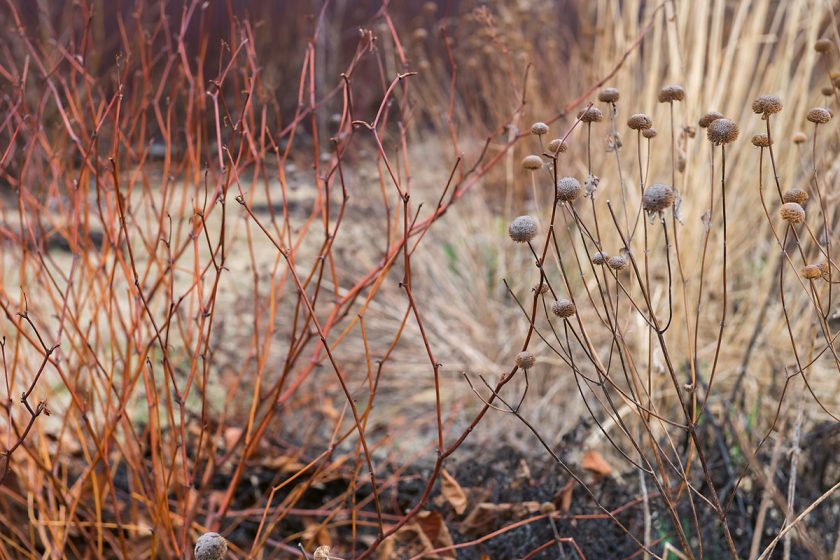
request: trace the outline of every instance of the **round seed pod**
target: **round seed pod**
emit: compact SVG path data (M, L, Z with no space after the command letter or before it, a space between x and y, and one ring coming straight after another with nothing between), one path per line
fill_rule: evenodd
M591 258L593 264L598 265L602 265L606 264L609 258L608 254L604 252L598 251L593 254Z
M818 107L810 110L807 114L806 119L810 122L817 124L823 124L827 123L831 120L832 116L831 112L828 108L822 107Z
M581 191L581 186L578 180L573 177L563 177L558 181L556 189L556 197L558 201L565 202L572 202L578 197Z
M531 127L530 131L534 135L541 136L548 133L549 129L548 125L543 122L535 122Z
M724 118L724 115L716 111L710 111L702 116L698 121L698 125L702 128L708 128L710 124L716 120Z
M816 41L814 45L814 49L819 53L824 54L830 52L833 48L833 42L826 38L821 38Z
M804 205L809 198L809 194L804 190L800 188L795 187L785 191L782 196L783 202L786 203L791 202L799 204L800 206Z
M771 146L771 139L765 134L757 134L752 137L752 144L757 147L765 148Z
M804 210L800 204L793 202L787 202L782 205L780 209L780 215L783 220L791 224L800 224L804 222L806 216Z
M629 264L626 258L620 255L616 255L609 258L607 264L611 269L619 271L625 269Z
M656 129L651 127L652 128L643 129L641 132L642 136L648 139L650 139L654 138L657 134L657 133Z
M554 153L561 153L566 152L568 148L568 144L560 138L555 138L549 142L547 147L549 152Z
M658 97L659 103L667 103L675 101L683 101L685 97L685 89L680 85L673 84L665 86L659 91Z
M578 118L583 122L587 123L598 122L602 121L603 115L601 111L597 108L593 106L583 110L578 114Z
M576 308L574 304L571 300L563 298L558 300L554 301L552 305L552 312L557 316L562 318L566 318L570 317L576 313Z
M650 213L662 211L673 205L675 197L673 189L669 186L662 184L655 183L645 188L642 199L642 205L645 210Z
M827 86L822 86L821 91L822 95L827 96L825 97L833 96L834 94L834 88L831 84Z
M618 101L620 96L619 91L615 88L609 87L604 89L599 92L598 97L599 101L610 103L614 103Z
M780 112L782 110L783 106L779 97L774 95L762 95L755 99L752 104L752 109L754 113L766 116Z
M805 133L801 132L797 132L792 135L791 140L792 140L794 144L802 144L806 142L807 142L807 136Z
M541 169L543 166L543 161L541 157L537 155L532 154L525 157L522 161L522 166L524 169L532 171Z
M822 277L822 272L818 265L811 264L803 267L800 271L801 276L806 279L811 280L817 279Z
M548 514L552 513L556 510L556 506L551 502L543 502L540 506L539 510L541 514Z
M822 278L827 281L829 281L831 277L831 269L829 263L825 261L818 263L817 265L821 272Z
M518 353L515 359L515 363L517 367L525 370L529 369L535 365L536 359L535 355L532 352L526 351Z
M222 560L226 555L228 546L226 541L220 534L213 532L207 532L200 536L195 545L194 554L196 560Z
M637 113L629 117L627 123L628 127L633 130L642 130L651 128L653 123L650 117L645 114L641 113Z
M509 226L508 231L510 237L514 242L523 243L531 241L536 235L538 228L536 220L530 216L524 215L514 219Z
M540 294L541 295L546 293L549 291L549 287L547 283L541 283L543 284L538 284L534 286L533 291Z
M724 118L720 118L709 124L707 131L707 137L714 145L724 145L735 141L739 134L739 130L737 124L732 120Z

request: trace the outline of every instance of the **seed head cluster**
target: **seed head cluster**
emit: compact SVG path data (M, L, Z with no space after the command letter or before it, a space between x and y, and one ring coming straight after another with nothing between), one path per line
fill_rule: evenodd
M540 136L547 134L549 132L549 128L547 124L543 122L535 122L531 127L531 132L533 135Z
M671 187L663 184L655 183L645 188L642 199L642 205L645 210L650 213L659 212L665 210L673 205L675 198L675 193Z
M610 103L614 103L618 101L620 96L619 90L615 88L609 87L600 91L598 95L598 99L603 102Z
M515 359L515 363L517 367L526 370L531 368L535 365L536 359L535 355L532 352L526 351L518 353Z
M819 266L814 264L810 264L803 267L800 271L801 276L806 279L811 280L817 279L822 276L822 272Z
M580 121L585 123L600 122L603 120L603 113L597 108L593 106L583 110L577 115Z
M713 121L724 118L724 115L716 111L710 111L705 114L699 119L698 124L701 128L708 128Z
M549 152L554 153L562 153L567 151L568 147L567 143L560 138L555 138L549 142L547 147Z
M817 124L823 124L827 123L831 120L832 116L831 112L828 108L822 107L816 107L809 110L806 117L808 121Z
M626 258L620 255L616 255L609 258L607 262L608 266L612 269L618 271L625 269L629 264Z
M593 254L591 258L593 264L598 265L602 265L606 264L609 258L608 254L604 252L598 251Z
M509 226L508 231L510 237L514 242L521 243L525 243L531 241L536 235L538 228L536 220L530 216L524 215L514 219Z
M196 560L221 560L226 556L228 547L227 542L222 536L214 532L207 532L200 536L195 545L194 554Z
M522 167L527 170L532 171L538 170L542 168L543 164L543 160L539 155L531 154L522 159Z
M771 143L771 139L769 138L767 134L761 133L763 134L757 134L753 136L751 141L754 146L764 148L770 147Z
M802 224L805 220L806 215L802 206L795 202L785 202L780 209L780 215L782 219L790 224Z
M774 95L762 95L755 99L752 104L753 113L760 114L765 118L772 114L778 113L782 110L783 106L779 97Z
M798 187L794 187L784 192L782 196L784 204L785 203L793 202L803 206L808 199L809 195L806 191Z
M829 53L833 48L833 42L826 38L820 38L814 43L814 48L818 53L823 54Z
M652 128L643 129L641 132L642 136L648 139L650 139L654 138L657 134L657 132L655 128L651 127Z
M633 130L643 130L651 128L653 123L650 117L645 114L641 113L637 113L629 117L627 123L628 127Z
M685 89L680 85L673 84L665 86L659 91L658 97L659 103L669 103L675 101L683 101L685 98Z
M807 142L807 135L800 131L795 133L794 133L791 138L792 142L795 144L802 144L806 142Z
M721 118L713 121L709 124L707 131L707 137L714 145L723 145L731 143L735 141L739 134L739 130L737 124L732 120L725 118Z
M573 177L563 177L558 181L556 189L556 197L559 202L572 202L578 197L581 191L581 186L578 180Z
M570 317L575 314L576 308L574 304L571 300L563 298L564 299L559 299L553 302L552 307L552 312L557 316L562 318L566 318Z

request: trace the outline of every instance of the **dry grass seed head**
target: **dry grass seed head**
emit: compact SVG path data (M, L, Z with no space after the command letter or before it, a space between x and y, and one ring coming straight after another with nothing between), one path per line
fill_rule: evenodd
M620 92L615 88L609 87L604 89L599 92L598 97L599 101L610 103L614 103L618 101L620 97Z
M549 132L549 128L547 124L543 122L535 122L531 127L530 131L532 135L541 136L546 134Z
M538 170L542 168L543 164L542 158L538 155L531 154L522 159L522 167L527 170L532 171Z
M645 188L642 199L642 205L645 210L650 213L662 211L673 205L675 197L673 189L669 186L663 184L655 183Z
M515 363L517 367L526 370L531 368L535 365L536 359L535 355L532 352L526 351L518 353L515 359Z
M752 144L757 147L766 148L771 145L771 140L767 134L757 134L752 137Z
M576 308L574 304L571 300L564 298L557 300L553 302L552 307L552 312L557 316L562 318L566 318L570 317L575 314Z
M802 206L795 202L787 202L782 205L780 209L780 215L782 219L790 224L800 224L804 222L806 217L805 212Z
M806 117L808 121L817 124L823 124L827 123L831 120L832 116L831 112L828 108L822 107L816 107L809 110Z
M603 113L597 108L593 106L583 110L578 114L579 121L587 123L598 122L603 121Z
M641 132L642 136L648 139L650 139L654 138L657 134L657 133L656 129L651 127L652 128L643 129Z
M196 560L221 560L226 556L228 547L227 542L222 536L214 532L207 532L200 536L196 543L194 551Z
M762 95L755 99L752 104L752 109L754 113L763 115L765 118L770 115L780 112L783 108L783 106L779 97L774 95Z
M525 243L531 241L536 235L538 228L536 220L532 217L527 215L523 215L514 219L509 226L508 231L510 238L517 243Z
M724 145L735 141L739 134L739 130L737 124L732 120L724 118L720 118L715 120L709 124L707 132L708 139L715 145Z
M563 177L558 181L556 189L556 197L558 201L565 202L573 202L579 195L581 190L581 186L578 180L573 177Z
M554 153L561 153L566 152L568 148L568 144L560 138L555 138L549 142L547 147L549 152Z
M620 255L616 255L609 258L607 263L610 268L614 270L622 270L626 268L629 264L626 258Z
M685 97L685 90L681 85L674 84L665 86L659 91L658 97L659 103L669 103L675 101L683 101Z
M724 115L719 112L715 111L710 111L705 114L699 119L698 124L701 128L708 128L711 123L719 119L724 118Z
M603 265L607 263L609 256L606 252L598 251L593 254L591 258L593 264L598 265Z
M791 138L792 142L795 144L802 144L806 142L807 142L807 135L800 131L795 133L794 133Z
M627 123L628 127L633 130L643 130L651 128L653 123L651 118L645 114L641 113L636 114L632 115L628 118Z
M829 39L825 38L821 38L816 41L814 45L814 49L819 53L823 54L828 53L833 49L833 42Z
M817 279L821 277L822 273L818 265L811 264L803 267L800 271L801 276L806 279L811 280Z
M791 202L799 204L800 206L804 205L809 198L809 194L804 190L798 187L794 187L785 191L782 196L784 204Z

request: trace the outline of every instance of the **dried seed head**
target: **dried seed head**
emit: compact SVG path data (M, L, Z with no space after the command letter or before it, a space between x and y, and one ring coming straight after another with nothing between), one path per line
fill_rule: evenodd
M535 365L536 359L535 355L531 352L527 351L524 351L517 354L515 361L516 366L520 368L525 370L529 369Z
M619 255L613 256L608 259L607 263L610 268L614 270L622 270L627 267L629 263L625 257Z
M604 252L598 251L593 254L591 258L593 264L598 265L602 265L606 264L609 258L608 254Z
M674 190L669 186L662 184L655 183L645 188L642 199L642 205L645 211L652 213L662 211L673 205L675 198Z
M541 295L547 293L549 289L549 287L547 283L541 283L543 284L538 284L534 286L533 291L540 294Z
M548 125L543 122L535 122L531 127L531 133L534 135L541 136L548 133L549 129Z
M685 89L680 85L673 84L665 86L659 91L658 98L659 102L663 103L667 103L675 101L683 101L685 97Z
M831 120L832 116L831 111L827 108L823 107L818 107L812 109L808 112L806 117L808 121L817 124L823 124L827 123Z
M556 189L556 197L558 201L565 202L572 202L578 197L581 191L581 186L578 180L573 177L563 177L558 181Z
M822 276L824 280L829 281L831 277L831 269L829 264L827 261L823 261L817 264L817 265L821 272Z
M716 145L723 145L733 142L737 139L739 132L737 124L731 119L721 118L713 121L708 127L707 134L709 140Z
M821 91L822 95L827 96L825 97L833 96L834 94L834 88L832 85L822 86Z
M578 114L578 118L579 118L581 122L589 123L602 121L603 115L601 111L597 108L593 106L583 110Z
M784 203L793 202L799 204L800 206L804 205L809 198L809 194L804 190L800 188L795 187L788 190L783 193L782 197Z
M526 216L520 216L513 220L509 226L508 232L511 239L516 242L523 243L531 241L536 235L538 229L536 220L530 216L524 215Z
M542 158L538 155L531 154L522 159L522 166L524 169L532 171L541 169L543 166L543 162Z
M642 136L648 139L650 139L654 138L657 134L657 133L656 129L651 127L652 128L643 129L641 132Z
M543 502L540 506L539 510L541 514L548 514L552 513L556 510L556 506L551 502Z
M598 97L599 101L610 103L614 103L618 101L620 96L619 91L615 88L610 87L604 89L599 92Z
M724 115L716 111L710 111L702 116L698 121L698 125L702 128L708 128L710 124L716 120L724 118Z
M801 132L797 132L792 135L791 139L792 139L793 143L798 144L802 144L806 142L807 140L807 136L805 133Z
M771 139L765 134L757 134L752 137L752 144L757 147L765 148L771 146Z
M330 553L331 551L331 547L325 545L323 546L319 546L314 552L313 556L315 560L330 560L333 558Z
M822 276L822 272L818 265L811 264L803 267L800 271L801 276L806 279L812 280L820 278Z
M766 116L780 112L782 110L783 106L779 97L774 95L762 95L755 99L752 104L752 109L754 113Z
M800 224L804 222L806 217L804 209L800 204L793 202L787 202L782 205L780 209L780 214L783 220L791 224Z
M641 130L648 129L652 127L652 121L650 117L645 114L641 113L637 113L629 117L627 123L628 127L633 130Z
M840 74L832 72L831 78L831 82L834 88L840 88Z
M563 298L558 300L554 301L552 305L552 312L557 316L562 318L566 318L570 317L576 313L576 308L574 304L571 300Z
M555 138L549 142L547 148L550 153L562 153L567 151L568 147L567 143L560 138Z
M195 545L194 554L196 560L222 560L226 555L228 546L226 541L220 534L213 532L207 532L200 536Z
M832 41L826 38L821 38L816 41L814 45L814 49L819 53L824 54L829 52L833 49L833 45Z

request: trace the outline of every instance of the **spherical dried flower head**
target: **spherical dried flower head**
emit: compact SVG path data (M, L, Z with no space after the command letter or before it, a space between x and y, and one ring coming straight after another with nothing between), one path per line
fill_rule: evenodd
M782 219L791 224L800 224L804 222L806 217L804 209L800 204L793 202L787 202L782 205L780 209L780 215Z
M708 128L711 123L719 119L724 118L724 115L716 111L710 111L705 114L699 119L698 124L701 128Z
M819 266L811 264L803 267L800 271L802 277L806 279L812 280L820 278L822 276L822 272Z
M222 536L214 532L207 532L200 536L195 545L194 554L196 560L222 560L225 556L227 552L227 542Z
M794 144L802 144L806 142L807 140L807 136L805 133L801 132L797 132L793 134L791 138Z
M577 115L580 121L585 123L598 122L602 121L603 115L601 111L597 108L593 106L583 110Z
M754 113L763 115L765 118L770 115L780 112L782 110L783 106L779 97L774 95L762 95L755 99L752 104L752 109Z
M765 148L771 146L771 141L767 134L757 134L752 137L752 144L757 147Z
M827 86L822 86L821 91L822 95L826 96L827 97L834 95L834 88L831 84Z
M604 252L598 251L593 254L591 258L593 264L598 265L602 265L606 264L609 258L608 254Z
M627 267L629 263L625 257L619 255L613 256L608 259L607 263L610 268L614 270L622 270Z
M556 197L558 201L565 202L573 202L579 195L581 190L581 186L578 180L573 177L563 177L558 181L556 189Z
M831 268L828 262L824 261L817 264L817 265L821 272L823 279L829 282L831 275Z
M558 300L554 301L552 305L552 312L557 316L562 318L566 318L570 317L575 314L576 308L574 304L571 300L563 298Z
M543 164L542 158L538 155L531 154L522 159L522 166L524 169L534 171L542 168Z
M833 42L826 38L821 38L816 41L814 45L814 49L819 53L824 54L830 52L833 48Z
M659 102L664 103L669 103L675 101L683 101L685 97L685 91L683 87L679 85L674 84L665 86L659 91L658 98Z
M737 139L739 132L737 124L732 120L724 118L720 118L709 124L707 131L707 137L714 145L723 145L733 142Z
M809 197L809 194L804 190L800 188L795 187L788 190L783 193L782 197L784 203L793 202L798 204L801 206L805 204Z
M645 188L642 199L642 205L645 210L652 213L662 211L673 205L675 197L673 189L669 186L662 184L655 183Z
M527 351L524 351L519 353L516 357L515 362L516 366L520 368L525 370L529 369L535 365L536 359L535 355L531 352Z
M560 138L555 138L549 142L547 147L549 152L554 153L562 153L567 151L568 147L567 143Z
M520 216L513 220L509 226L508 232L511 239L516 242L523 243L531 241L536 235L538 229L536 220L530 216L524 215L526 216Z
M614 103L618 101L620 96L619 91L615 88L610 87L604 89L599 92L598 97L599 101L610 103Z
M637 113L629 117L627 123L628 127L633 130L643 130L648 129L652 127L652 121L650 117L645 114L641 113Z
M652 128L643 129L641 132L642 136L648 139L650 139L654 138L657 134L657 133L656 129L651 127Z
M830 110L824 107L818 107L812 109L808 112L806 117L808 121L817 124L824 124L829 122L832 118L832 114Z
M549 287L547 283L541 283L543 284L538 284L534 286L533 291L542 295L543 294L547 293L549 289Z
M534 135L541 136L548 133L549 129L548 125L543 122L535 122L531 127L531 133Z

